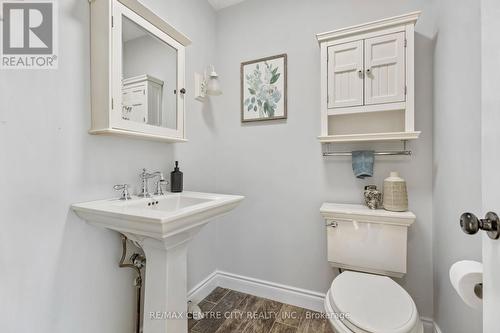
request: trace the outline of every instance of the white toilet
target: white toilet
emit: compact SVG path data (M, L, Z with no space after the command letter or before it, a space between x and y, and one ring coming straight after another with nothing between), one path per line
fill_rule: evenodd
M383 210L373 210L361 205L324 203L320 210L327 224L328 259L332 266L344 271L334 279L325 299L325 310L336 333L423 333L424 329L415 304L410 295L390 277L402 278L406 273L407 249L407 229L417 219L412 212L391 212Z

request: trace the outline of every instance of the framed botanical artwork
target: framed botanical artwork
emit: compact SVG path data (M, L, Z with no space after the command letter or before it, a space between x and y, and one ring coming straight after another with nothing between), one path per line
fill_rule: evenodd
M282 54L274 56L246 62L241 64L241 121L246 122L285 119L287 118L287 54Z

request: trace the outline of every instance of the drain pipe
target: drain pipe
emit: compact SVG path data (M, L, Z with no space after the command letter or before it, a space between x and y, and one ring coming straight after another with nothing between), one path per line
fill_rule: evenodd
M137 312L136 323L136 333L141 333L141 300L143 280L142 279L141 269L145 266L146 262L146 258L142 255L138 253L132 254L130 258L131 263L125 263L125 259L127 251L127 244L128 238L124 235L120 233L122 240L122 255L119 264L119 268L131 268L135 270L138 276L134 280L134 285L136 288L136 308Z

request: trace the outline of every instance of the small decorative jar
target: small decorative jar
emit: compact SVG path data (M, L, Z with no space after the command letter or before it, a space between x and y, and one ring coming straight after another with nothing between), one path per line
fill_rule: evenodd
M408 210L408 199L406 182L404 179L400 178L398 172L391 172L389 177L384 180L383 206L385 210L391 211L402 212Z
M383 193L378 190L376 185L367 185L369 186L365 186L364 194L365 204L371 209L377 209L381 207L382 205L382 194Z

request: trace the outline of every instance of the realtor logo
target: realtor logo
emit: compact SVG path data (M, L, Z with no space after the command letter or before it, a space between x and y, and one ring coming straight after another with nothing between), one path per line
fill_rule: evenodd
M2 8L3 18L2 25L2 39L1 68L6 69L53 69L57 68L57 62L56 17L55 3L50 0L44 1L2 1Z

